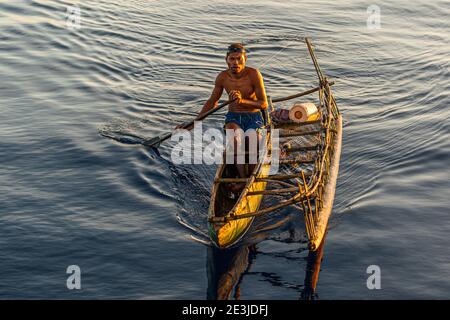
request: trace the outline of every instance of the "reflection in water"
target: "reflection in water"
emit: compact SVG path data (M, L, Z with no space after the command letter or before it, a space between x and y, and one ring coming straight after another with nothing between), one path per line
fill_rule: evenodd
M230 299L234 288L234 294L232 298L236 299L240 299L240 285L246 272L248 272L251 266L251 263L256 252L255 244L250 246L242 246L234 248L221 250L215 247L208 247L207 269L208 279L208 285L207 300L221 300Z
M208 247L207 262L207 271L208 281L207 300L240 299L240 287L245 275L249 272L253 261L257 253L256 245L244 246L222 250L215 247ZM323 254L325 239L316 251L310 251L307 258L306 275L305 273L304 287L301 293L300 299L307 300L314 300L318 298L316 290Z
M306 300L316 300L318 297L316 293L316 288L322 260L324 247L325 245L326 235L325 233L323 240L321 244L316 251L310 251L307 258L307 262L305 278L304 283L304 288L301 295L301 299Z

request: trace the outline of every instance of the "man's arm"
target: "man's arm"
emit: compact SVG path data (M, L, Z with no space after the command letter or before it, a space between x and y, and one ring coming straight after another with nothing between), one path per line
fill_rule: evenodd
M219 74L216 79L215 82L215 86L210 97L205 103L202 109L196 119L198 119L202 115L212 109L216 107L220 98L222 95L224 89L223 86L222 81L221 74Z
M223 92L223 87L222 83L221 74L219 74L216 79L215 82L215 86L210 97L205 103L199 114L197 116L195 120L199 118L205 113L217 106L219 100ZM179 129L183 127L183 123L176 126L175 129ZM189 126L191 127L186 128L184 128L188 130L192 129L193 125Z
M242 99L240 91L233 91L231 98L237 97L239 100L236 102L240 105L245 107L263 109L261 110L267 109L268 105L267 98L265 90L263 78L260 72L256 69L250 76L255 89L255 93L257 100Z

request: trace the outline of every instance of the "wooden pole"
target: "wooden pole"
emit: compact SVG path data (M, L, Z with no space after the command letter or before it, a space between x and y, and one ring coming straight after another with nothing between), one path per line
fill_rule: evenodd
M318 91L321 89L320 85L319 87L314 88L301 93L295 94L293 95L280 98L272 99L272 102L275 103L289 100L307 95ZM328 83L330 86L335 84L334 80Z

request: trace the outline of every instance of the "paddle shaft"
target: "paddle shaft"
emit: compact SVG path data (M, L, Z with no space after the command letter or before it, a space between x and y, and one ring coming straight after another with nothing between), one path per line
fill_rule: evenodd
M200 121L204 119L214 113L215 113L224 107L236 100L237 99L233 99L225 102L214 108L202 114L193 120L188 123L183 125L182 128L186 129L193 125L195 121ZM148 146L153 147L170 138L173 134L173 132L168 132L158 137L146 140L143 144Z
M199 121L204 119L208 116L216 112L236 100L237 99L233 99L225 102L203 114L198 117L182 127L188 127L192 125L195 121Z

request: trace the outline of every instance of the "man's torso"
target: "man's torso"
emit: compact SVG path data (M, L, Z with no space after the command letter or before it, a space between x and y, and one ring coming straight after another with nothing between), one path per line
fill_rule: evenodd
M224 71L222 74L222 85L228 94L233 90L238 90L241 92L243 100L244 99L252 100L256 101L257 99L255 92L254 75L252 78L252 73L256 72L256 70L248 67L246 67L243 72L242 76L238 79L234 78L230 75L228 71ZM246 107L240 106L230 105L229 110L231 112L258 112L261 110L254 108L254 109Z

